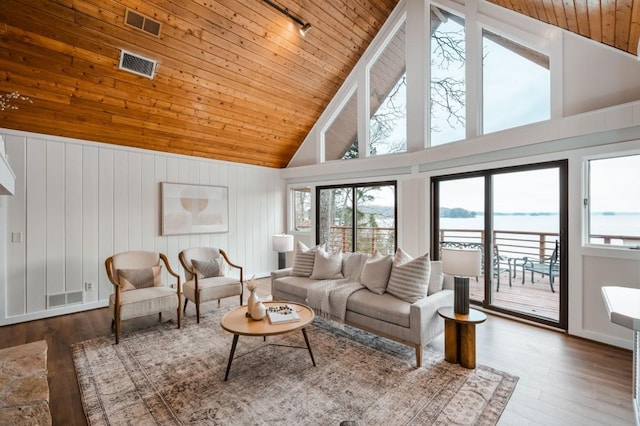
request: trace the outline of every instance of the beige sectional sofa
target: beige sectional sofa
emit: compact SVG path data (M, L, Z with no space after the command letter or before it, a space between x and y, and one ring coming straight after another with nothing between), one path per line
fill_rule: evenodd
M367 255L362 253L328 254L320 247L309 249L299 242L293 267L271 272L273 300L289 301L309 304L318 311L319 305L327 306L331 303L318 303L317 298L326 289L329 294L333 289L349 287L345 311L342 319L344 323L415 348L417 367L422 365L422 348L443 332L445 324L436 311L441 307L453 305L453 280L442 273L442 263L428 260L428 254L415 260L399 249L395 256ZM402 288L408 282L414 287ZM316 306L309 302L312 295Z

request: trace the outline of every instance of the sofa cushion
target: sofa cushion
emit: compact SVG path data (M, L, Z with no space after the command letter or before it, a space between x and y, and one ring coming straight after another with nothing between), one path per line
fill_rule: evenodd
M431 295L442 290L444 282L444 275L442 269L442 261L431 261L431 270L429 282L427 295Z
M218 261L214 259L206 260L199 260L193 259L192 262L193 267L199 279L204 278L216 277L220 275L220 267Z
M387 293L381 294L375 294L365 289L354 292L347 301L347 310L353 312L383 321L409 328L410 324L410 303L401 300Z
M366 253L358 252L352 252L350 253L343 253L342 258L342 273L344 277L352 281L360 282L361 278L361 274L363 269L366 262L370 257L370 254Z
M278 291L284 293L291 294L304 300L307 296L307 291L309 286L321 281L313 280L307 277L285 276L277 279L277 285Z
M157 286L162 286L160 274L161 270L161 266L152 266L154 267L135 269L117 269L118 281L121 291L126 291Z
M360 282L371 291L376 294L383 294L387 286L391 270L393 260L391 255L384 256L376 251L365 263L363 270L362 270Z
M332 253L326 252L323 248L319 248L316 250L313 267L313 271L310 277L312 279L316 279L320 280L327 279L334 279L343 278L342 269L342 250Z
M302 242L298 241L296 247L291 276L308 277L312 274L316 252L320 246L309 248Z
M431 264L428 253L415 259L398 247L395 257L394 258L389 280L386 291L396 297L407 302L412 303L427 296L431 269Z

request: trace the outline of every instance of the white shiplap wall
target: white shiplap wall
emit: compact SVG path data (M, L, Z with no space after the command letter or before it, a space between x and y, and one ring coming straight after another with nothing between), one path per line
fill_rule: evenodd
M243 265L245 277L266 275L277 266L277 254L271 250L271 236L284 231L285 190L279 170L126 148L6 130L0 132L4 134L9 162L17 177L15 196L6 197L6 279L0 286L4 304L0 325L104 306L112 289L105 272L104 261L111 254L129 250L150 250L166 253L173 268L182 272L177 256L181 249L196 246L213 246L225 249L235 263ZM229 233L161 237L161 182L171 182L229 186ZM84 290L84 282L93 282L94 291L84 291L84 303L58 308L47 308L47 295ZM22 242L12 242L11 236L22 235Z

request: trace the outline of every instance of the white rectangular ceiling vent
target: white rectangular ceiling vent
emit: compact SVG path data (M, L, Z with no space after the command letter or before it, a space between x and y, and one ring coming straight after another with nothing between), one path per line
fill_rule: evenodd
M157 61L156 61L122 50L121 53L119 68L139 75L153 79L154 78Z

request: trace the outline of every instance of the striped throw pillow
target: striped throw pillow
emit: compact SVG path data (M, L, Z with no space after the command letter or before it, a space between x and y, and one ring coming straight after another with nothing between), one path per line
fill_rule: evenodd
M314 265L315 255L317 250L319 246L310 249L303 242L297 241L291 276L309 277L312 274Z
M409 303L413 303L427 296L431 270L431 264L428 253L415 259L399 248L394 258L388 285L386 291L396 297Z

